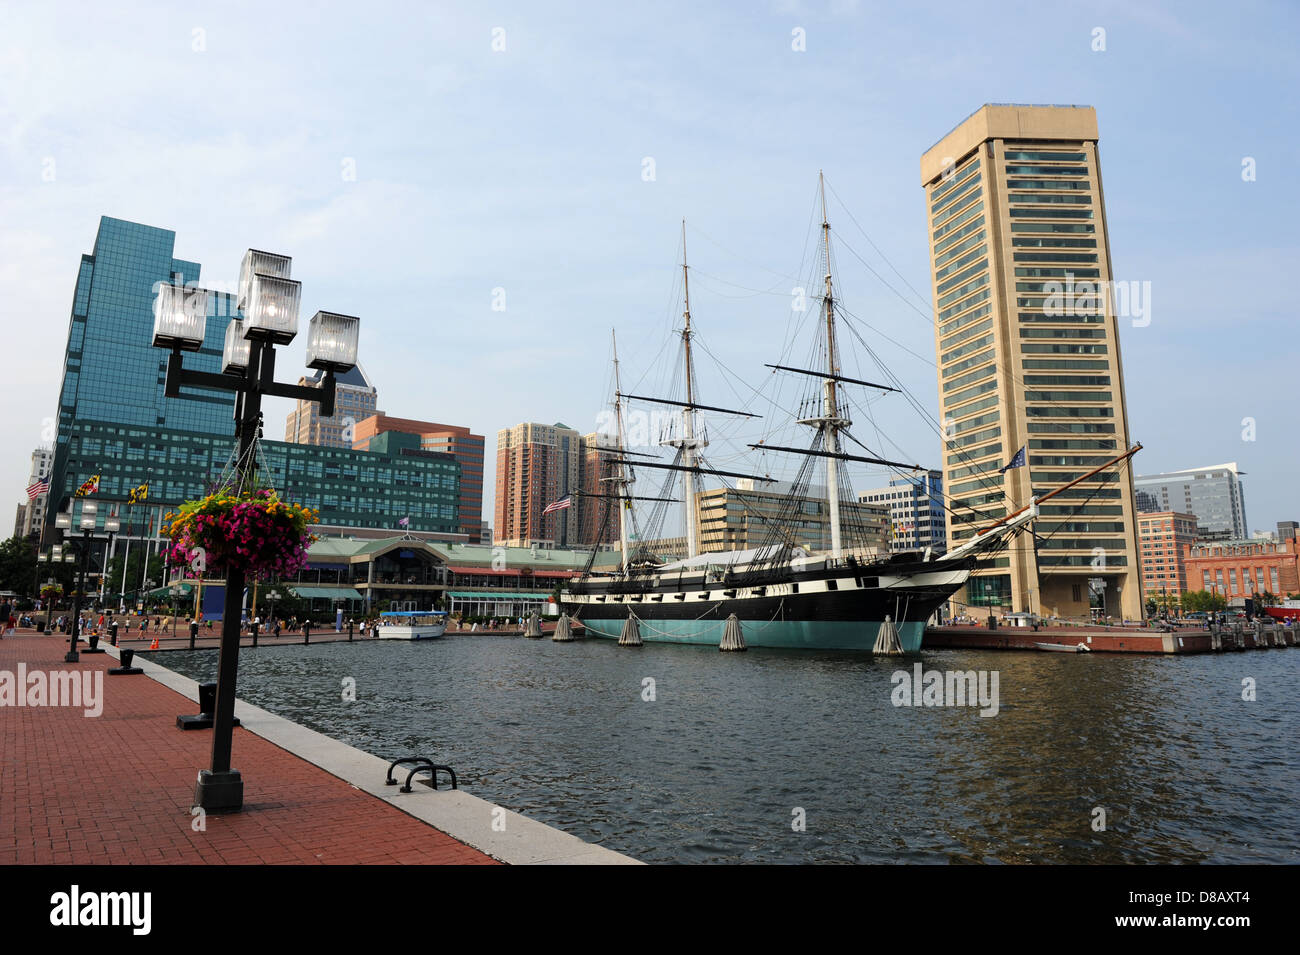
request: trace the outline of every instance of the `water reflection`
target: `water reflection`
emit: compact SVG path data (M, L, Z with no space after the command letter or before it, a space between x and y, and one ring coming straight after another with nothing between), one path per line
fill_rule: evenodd
M1300 721L1294 695L1300 652L1271 651L1182 658L950 651L925 652L925 668L999 671L1000 713L983 719L976 708L894 707L890 675L913 664L858 655L765 650L723 655L707 648L649 645L633 651L603 640L562 644L488 635L454 635L436 642L269 647L241 652L240 697L367 751L386 756L426 753L455 766L464 786L478 795L646 861L889 862L1297 862L1300 836L1294 817L1298 759L1288 743ZM151 654L164 665L199 679L211 679L217 662L212 652ZM1259 680L1260 700L1242 702L1240 680L1248 674ZM356 678L356 703L341 700L342 678ZM1106 810L1106 832L1092 829L1097 807ZM791 828L797 808L806 814L806 832ZM642 699L646 677L654 679L654 702Z

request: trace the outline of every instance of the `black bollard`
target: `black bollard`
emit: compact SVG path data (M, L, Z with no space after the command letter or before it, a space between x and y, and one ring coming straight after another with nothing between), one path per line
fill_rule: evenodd
M183 730L211 729L213 725L216 702L217 683L211 682L198 684L198 689L200 713L196 715L182 715L177 717L176 725ZM233 722L234 727L240 725L240 721L236 717Z
M111 645L115 647L118 646L118 624L114 623L109 626L109 632Z
M309 644L309 639L310 635L311 625L309 622L304 622L303 627L304 640L304 644Z
M349 642L353 642L353 621L349 619L348 626L348 638Z
M132 666L133 659L135 650L124 648L120 652L120 667L107 670L110 675L122 675L143 674L142 668Z
M80 651L83 653L105 653L103 649L98 647L100 637L97 632L92 632L89 636L89 647Z
M198 634L199 626L197 622L192 621L190 624L190 638L189 649L195 649L195 642Z

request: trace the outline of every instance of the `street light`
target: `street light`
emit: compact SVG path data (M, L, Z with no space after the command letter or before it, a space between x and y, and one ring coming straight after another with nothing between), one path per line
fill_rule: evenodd
M274 381L275 346L290 343L297 335L302 283L290 278L291 257L249 249L241 264L237 306L243 313L226 330L220 374L185 369L181 352L199 350L206 330L207 290L174 285L160 286L155 306L154 346L171 349L167 368L165 396L178 399L184 386L234 392L238 467L256 468L255 456L249 453L261 427L261 400L266 395L318 402L323 418L334 415L336 375L356 366L359 318L320 311L311 319L308 337L308 366L325 371L319 386L281 384ZM235 812L242 808L243 783L239 772L230 766L244 574L243 569L227 567L210 770L200 770L194 803L208 812Z

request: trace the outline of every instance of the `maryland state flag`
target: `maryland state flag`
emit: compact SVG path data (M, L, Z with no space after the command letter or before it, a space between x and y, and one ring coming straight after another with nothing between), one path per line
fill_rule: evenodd
M144 503L148 498L149 486L147 482L131 490L128 495L128 504Z
M96 474L89 478L79 487L74 496L79 498L84 497L97 492L99 488L100 475Z

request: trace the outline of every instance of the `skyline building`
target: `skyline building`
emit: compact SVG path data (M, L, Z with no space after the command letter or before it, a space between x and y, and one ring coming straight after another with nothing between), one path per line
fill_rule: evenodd
M1244 488L1240 479L1244 472L1234 462L1218 465L1150 475L1138 475L1135 479L1139 510L1179 510L1197 515L1198 535L1201 540L1241 540L1250 537L1244 504Z
M448 454L460 464L460 497L458 509L459 532L466 535L470 543L481 543L485 524L482 518L483 503L482 498L484 466L484 436L473 433L465 427L391 416L380 411L355 422L351 447L358 450L369 449L375 437L387 432L399 432L419 437L418 447L425 452Z
M186 387L184 398L164 396L168 353L152 346L157 284L178 281L200 287L200 265L174 256L175 232L104 216L100 222L92 254L82 256L74 289L51 474L51 504L45 516L47 528L55 512L68 507L79 518L83 499L73 496L86 480L97 478L97 488L87 499L98 503L97 525L116 515L123 526L114 544L128 537L146 538L156 547L163 512L207 493L230 461L234 445L234 393ZM459 539L460 465L453 456L395 440L371 451L262 440L261 444L270 483L293 499L320 511L320 524L335 528L397 528L404 518L409 529ZM208 291L205 338L201 349L186 356L186 367L219 374L226 327L238 314L233 295ZM147 483L147 500L142 505L127 505L129 492Z
M561 423L550 425L526 422L498 432L497 464L493 532L495 544L514 547L526 547L536 544L566 548L577 541L580 523L583 440L577 431ZM546 507L567 497L571 498L569 506L544 514Z
M790 544L810 551L825 551L831 547L830 513L824 486L809 485L806 496L792 501L789 487L778 485L770 490L756 489L754 479L739 478L734 488L721 487L696 491L697 538L700 554L757 548L768 544L774 527L793 534ZM890 519L887 506L842 498L840 504L841 526L853 529L856 546L877 553L889 553ZM798 520L790 520L791 505L798 506Z
M15 536L24 538L33 535L40 537L44 526L50 494L47 490L18 504L15 528ZM29 489L40 481L49 479L53 461L53 449L48 447L38 447L31 453L31 465L27 485Z
M893 477L887 486L863 491L858 494L858 502L887 507L891 522L890 551L898 553L932 548L936 557L946 552L947 544L942 475L940 470L928 470L914 475Z
M298 400L294 409L286 418L285 442L344 448L354 448L354 428L360 422L376 413L377 401L377 390L359 363L352 370L336 375L335 415L327 417L321 416L319 403L303 399ZM319 386L324 374L318 370L311 375L299 378L298 385Z
M1096 113L1091 107L983 105L921 156L921 183L926 192L940 409L944 425L943 482L950 499L947 533L949 549L969 539L982 527L1120 454L1131 445L1127 417L1102 182ZM1090 582L1097 581L1107 608L1132 620L1142 616L1131 468L1123 464L1044 503L1033 531L1014 538L1003 552L982 558L967 585L953 597L954 610L1030 611L1076 618L1090 614ZM1135 295L1124 296L1124 311L1138 307ZM1009 467L1020 450L1025 450L1024 466Z
M1185 563L1187 550L1197 539L1197 519L1194 514L1167 511L1138 513L1139 538L1141 547L1143 588L1147 599L1162 598L1167 595L1175 597L1189 590Z

